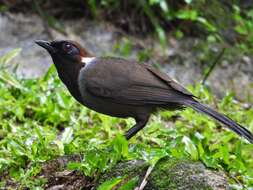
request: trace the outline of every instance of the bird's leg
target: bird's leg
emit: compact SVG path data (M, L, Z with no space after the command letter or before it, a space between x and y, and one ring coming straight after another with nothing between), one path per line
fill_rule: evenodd
M149 116L145 116L145 117L134 119L136 120L136 124L125 133L125 136L128 141L131 137L132 137L139 131L143 128L144 128L147 122L148 122Z

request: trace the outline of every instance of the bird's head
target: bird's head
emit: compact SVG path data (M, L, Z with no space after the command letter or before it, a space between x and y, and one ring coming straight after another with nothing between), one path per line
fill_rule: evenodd
M60 64L69 63L82 63L84 58L91 57L93 57L83 48L82 48L80 44L74 41L66 40L56 40L51 42L40 40L36 40L38 41L35 41L38 45L46 49L51 56L55 64L60 63Z

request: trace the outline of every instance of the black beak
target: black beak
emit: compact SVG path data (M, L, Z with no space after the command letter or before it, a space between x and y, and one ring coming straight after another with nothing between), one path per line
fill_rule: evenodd
M55 53L56 51L54 47L52 46L50 42L41 40L36 40L35 43L44 48L50 53Z

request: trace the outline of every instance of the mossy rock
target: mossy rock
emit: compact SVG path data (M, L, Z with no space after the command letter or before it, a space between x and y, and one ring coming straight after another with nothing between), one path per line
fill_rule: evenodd
M110 172L108 172L101 176L99 180L98 181L97 187L103 183L107 181L109 181L116 178L120 178L124 179L113 189L118 189L123 186L130 182L131 180L136 179L135 181L136 181L135 185L137 186L140 183L144 176L147 169L148 169L149 165L143 161L141 160L130 160L132 161L122 162L113 167Z
M217 190L228 189L228 184L225 175L219 172L207 169L201 162L192 161L188 160L184 160L172 159L167 158L162 160L156 165L155 170L151 174L149 178L148 183L145 190L189 190L189 189L194 190Z
M159 161L147 179L147 183L144 190L190 190L224 190L229 188L228 181L227 183L226 177L223 173L214 171L206 168L201 162L197 162L195 161L166 158ZM124 180L120 183L113 189L118 189L128 182L134 178L138 178L137 182L135 187L140 185L147 170L148 166L144 161L130 161L126 162L120 163L116 166L109 172L103 175L99 180L97 187L104 182L109 181L115 178L124 177Z

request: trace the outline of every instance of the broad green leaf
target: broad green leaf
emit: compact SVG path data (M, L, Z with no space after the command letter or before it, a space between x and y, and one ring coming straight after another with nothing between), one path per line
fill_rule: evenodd
M128 142L125 137L121 135L117 135L114 140L113 143L114 150L120 155L118 156L122 155L124 157L128 157Z
M2 80L11 86L16 87L14 88L25 90L25 89L16 78L9 74L10 73L5 72L1 72L0 75L0 79Z
M195 10L181 10L177 12L177 18L185 20L190 20L194 21L197 20L198 16L198 12Z
M127 183L123 184L118 190L133 190L136 186L138 181L138 177L133 177L135 178L130 179Z
M165 0L161 0L160 2L160 6L161 8L164 12L168 12L168 6L166 1Z
M8 63L21 52L21 48L16 48L18 49L15 49L11 51L4 55L5 56L0 57L0 67L1 69L2 65L6 65Z
M184 0L187 4L191 4L192 0Z
M197 160L198 160L199 156L198 158L198 153L197 149L195 145L189 137L185 136L184 136L182 140L182 141L185 145L185 150L191 155L192 159Z
M65 128L65 129L63 133L61 138L61 142L64 144L66 144L70 143L73 139L73 128L72 127L69 127Z
M114 187L122 181L122 178L116 178L106 181L99 186L98 189L99 190L112 190L113 186Z
M156 29L157 35L158 33L158 37L160 41L160 43L164 46L165 46L167 42L166 40L166 36L165 32L162 28L157 26Z

